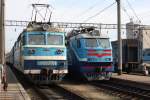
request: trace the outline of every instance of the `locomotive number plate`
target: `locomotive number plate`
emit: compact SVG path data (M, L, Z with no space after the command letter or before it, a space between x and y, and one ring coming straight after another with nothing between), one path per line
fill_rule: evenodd
M98 59L92 58L88 58L88 61L96 61Z
M55 74L60 73L68 73L68 70L53 70L54 75Z
M43 65L44 66L49 65L56 66L57 64L57 62L53 61L37 61L37 65Z

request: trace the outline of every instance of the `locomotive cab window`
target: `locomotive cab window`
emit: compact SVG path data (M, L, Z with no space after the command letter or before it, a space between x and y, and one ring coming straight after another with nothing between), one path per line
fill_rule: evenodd
M89 38L85 39L85 46L88 47L97 47L98 46L97 41L95 38Z
M77 41L77 48L81 48L81 44L79 38Z
M105 48L109 48L110 47L110 43L109 39L105 38L100 38L98 39L97 39L100 47Z
M61 35L54 35L48 34L47 37L47 45L63 45L63 36Z
M29 34L28 37L28 44L31 45L44 45L45 43L45 35L41 34Z

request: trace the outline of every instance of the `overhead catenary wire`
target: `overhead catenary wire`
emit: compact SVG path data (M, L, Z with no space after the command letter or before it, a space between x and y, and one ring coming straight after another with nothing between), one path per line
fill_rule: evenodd
M127 10L124 6L121 6L121 9L125 12L129 19L131 19L131 17Z
M68 8L70 9L76 6L77 6L78 2L78 0L74 0L68 5L66 6L68 6L67 9L66 9L59 14L59 17L60 15L62 19L66 14L66 11L69 15ZM72 0L70 0L70 1L71 1ZM66 4L67 4L67 3L66 2Z
M135 16L139 22L141 22L140 18L138 16L132 6L128 0L126 0L127 3L130 8Z
M80 17L84 15L93 9L98 5L99 5L99 0L92 5L83 11L79 13L76 17L76 18ZM104 1L106 0L102 0Z
M100 11L92 16L89 17L85 20L82 22L86 22L99 15L114 5L116 2L115 2L111 4Z
M132 11L139 22L141 23L141 20L136 13L132 6L128 0L126 0L127 3ZM145 42L149 47L150 45L150 44L147 39L148 38L150 38L149 34L146 34L147 37L144 38L143 36L143 42Z
M130 8L136 17L139 22L141 23L141 20L140 20L132 6L128 0L126 0ZM148 34L146 34L147 37L147 38L146 38L143 37L143 43L145 41L147 45L149 45L150 47L150 44L147 40L148 37L149 39L150 38Z

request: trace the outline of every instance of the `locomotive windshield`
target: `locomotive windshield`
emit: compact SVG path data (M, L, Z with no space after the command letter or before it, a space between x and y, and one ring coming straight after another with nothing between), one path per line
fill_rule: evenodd
M105 48L109 48L110 47L110 43L109 39L105 39L101 38L102 39L97 39L100 47Z
M97 47L98 46L97 41L96 39L88 38L86 40L85 38L85 43L86 47Z
M99 38L89 38L85 39L85 46L88 47L95 47L108 48L110 47L110 43L109 39Z
M45 38L44 40L45 36L44 34L29 34L28 37L28 44L31 45L44 45L45 43Z
M61 35L49 35L51 34L47 35L47 45L63 45L63 36Z

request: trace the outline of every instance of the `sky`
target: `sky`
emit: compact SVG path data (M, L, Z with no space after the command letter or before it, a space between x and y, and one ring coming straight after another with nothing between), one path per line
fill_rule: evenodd
M60 22L83 22L92 16L101 11L108 6L112 4L114 4L112 6L103 12L94 17L87 21L85 22L98 23L117 23L117 10L116 2L114 5L115 0L5 0L5 7L6 11L5 15L5 19L10 20L26 20L30 21L31 19L32 12L32 8L31 4L35 3L50 4L52 7L52 16L51 21ZM137 22L141 21L142 24L145 24L150 25L150 8L149 3L150 5L150 0L121 0L121 22L124 24L130 21L132 17L133 21ZM6 52L10 51L19 34L23 31L23 27L9 27L7 26L5 30L6 34ZM105 30L102 32L107 33L108 33L111 40L116 40L117 38L117 34L116 30ZM125 30L122 30L122 38L125 38Z

